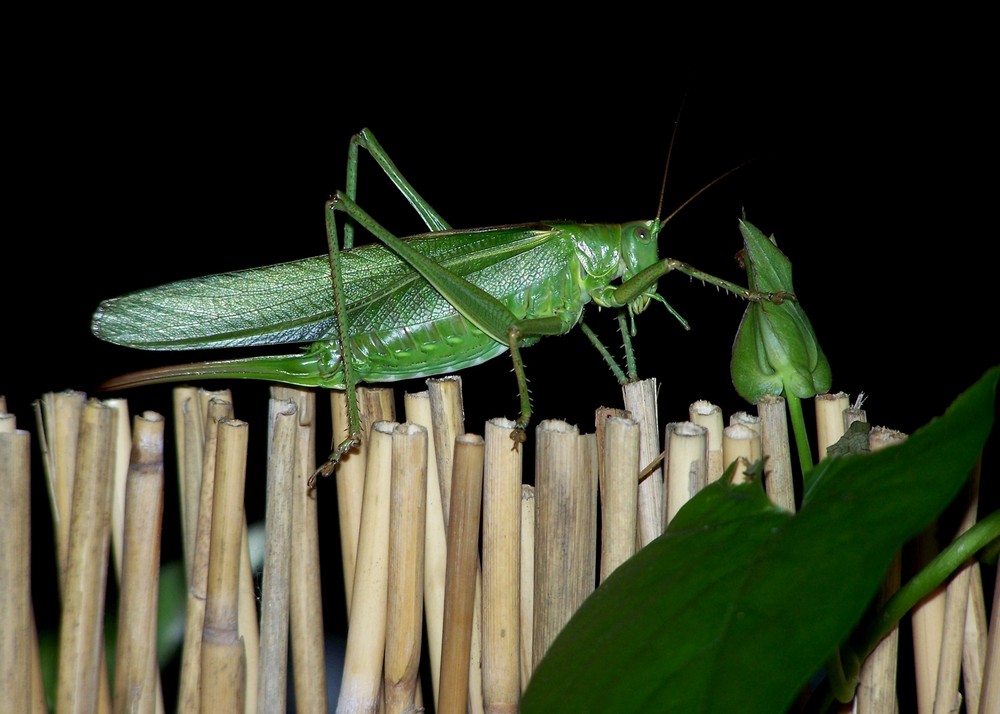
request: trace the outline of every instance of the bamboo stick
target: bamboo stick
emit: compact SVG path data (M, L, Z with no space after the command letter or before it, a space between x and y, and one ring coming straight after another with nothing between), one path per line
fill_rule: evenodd
M971 561L970 568L969 597L966 616L962 668L966 712L979 712L987 647L987 624L982 580L980 567L978 561Z
M687 421L666 424L664 441L668 454L666 511L664 521L668 526L680 508L706 485L708 429Z
M327 710L327 686L326 681L317 511L318 491L308 485L315 471L315 430L316 394L310 390L276 385L271 390L272 398L289 399L297 404L297 418L295 456L292 491L292 547L290 569L291 586L290 601L290 622L296 710L305 714L324 714Z
M972 564L968 563L952 575L946 587L941 649L935 693L934 714L947 714L960 708L962 699L959 689L969 593L970 568ZM976 524L979 499L979 487L981 460L976 465L964 491L965 498L964 511L956 534L956 538Z
M444 377L427 379L427 384L430 395L433 425L432 434L435 444L435 453L438 460L438 468L442 507L446 526L449 518L452 470L452 464L454 453L454 444L457 436L465 433L461 377L453 374Z
M389 499L391 479L392 435L396 422L375 422L368 438L366 474L357 559L352 598L354 603L350 615L343 677L337 709L342 714L357 712L375 712L378 704L385 644L389 523Z
M890 632L876 647L863 664L859 677L859 684L855 700L858 711L864 714L894 714L898 709L896 686L898 662L898 627L894 627ZM898 552L892 562L877 596L876 604L880 607L892 597L900 586L901 574L901 560ZM882 429L876 429L869 433L869 448L874 452L902 441L905 437L900 433Z
M412 424L401 424L395 428L392 437L392 471L390 497L390 537L388 547L389 574L388 572L384 687L386 712L390 714L408 714L414 710L418 681L422 631L424 534L426 522L425 506L427 486L428 432L425 428Z
M261 606L259 674L257 695L258 711L280 713L286 711L290 580L290 571L292 527L292 488L296 457L295 451L298 420L296 404L292 401L272 398L269 403L269 437L265 526L266 538Z
M1000 568L995 568L996 576L994 586L987 649L978 714L991 714L1000 709L1000 624L1000 572Z
M57 709L61 712L92 712L98 710L98 698L103 661L103 628L106 578L109 558L111 494L114 452L115 411L95 401L90 401L84 406L81 415L70 521L62 619L60 630L60 650L57 691Z
M492 419L486 423L483 498L483 543L482 566L483 598L483 653L482 657L484 709L491 714L512 714L517 712L520 695L520 639L519 635L520 603L520 574L522 445L511 448L511 435L516 423L505 419Z
M734 485L745 483L749 480L747 470L754 461L754 454L761 454L760 437L753 429L743 424L730 425L724 429L723 446L723 460L727 468L736 462L736 468L729 482Z
M619 566L634 554L636 542L639 456L639 425L634 419L621 417L610 417L604 421L604 480L601 492L602 520L601 583Z
M590 522L595 494L591 493L591 486L597 486L582 464L583 451L577 428L561 421L549 420L540 423L536 429L536 473L535 554L533 664L537 665L561 629L593 588L594 564L584 562L594 546L582 540L589 534L593 538L593 527Z
M172 393L173 400L175 439L177 453L178 481L180 496L184 562L189 584L193 579L192 569L195 558L195 541L198 531L199 507L202 497L202 482L205 459L215 462L215 451L206 451L205 425L197 388L185 387L175 388Z
M706 484L714 482L721 477L725 469L722 449L724 424L721 408L705 400L699 400L692 403L689 407L689 421L699 425L707 429L707 457Z
M534 667L533 646L534 618L534 584L535 514L535 489L532 485L522 484L521 499L520 578L520 658L521 690L522 694L527 687Z
M128 471L123 515L121 591L114 691L114 705L117 712L153 713L157 710L160 697L156 650L157 614L161 529L164 493L164 419L158 414L147 412L135 417L133 445Z
M466 712L469 704L469 671L478 564L478 547L483 481L484 441L477 435L458 435L456 441L453 465L452 500L448 531L448 559L445 600L445 629L443 634L440 701L439 714L457 714Z
M218 423L217 462L215 470L210 550L202 645L201 706L203 712L243 712L246 700L246 664L243 642L239 635L238 624L240 571L243 546L242 535L245 521L243 514L248 427L245 422L233 419Z
M436 448L434 441L429 391L417 392L404 395L405 415L408 422L422 426L428 431L427 485L425 507L426 513L424 563L424 589L423 594L425 627L428 645L427 654L430 664L433 702L437 705L439 689L447 555L446 550L446 528L441 499L441 491L437 465Z
M850 400L849 395L843 392L833 394L821 394L816 396L814 400L816 417L816 427L819 462L826 458L828 448L837 442L845 432L843 412L850 407Z
M763 455L765 459L765 489L772 503L792 513L796 511L794 484L788 435L785 400L781 396L765 395L758 400L757 405L758 415L761 420L761 443Z
M640 464L642 469L660 455L659 431L656 399L658 390L657 382L654 378L630 383L623 386L623 395L625 407L639 424L640 432ZM637 525L639 547L643 547L660 535L663 530L664 494L663 469L656 469L639 486Z
M118 415L116 422L114 471L112 485L111 546L112 563L115 569L116 580L120 583L122 575L123 541L126 485L129 469L129 462L133 447L130 425L130 419L127 400L121 399L104 399L104 404L115 410Z
M0 431L0 493L4 494L0 502L0 580L0 631L3 635L0 639L0 691L4 692L4 705L11 712L32 712L34 700L32 693L33 665L38 662L37 641L32 624L30 569L31 558L30 435L27 431L14 431L6 425ZM4 420L12 426L14 420Z

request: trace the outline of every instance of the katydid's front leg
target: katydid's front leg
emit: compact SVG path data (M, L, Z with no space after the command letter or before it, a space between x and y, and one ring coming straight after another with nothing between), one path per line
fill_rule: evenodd
M331 202L331 208L345 213L363 226L421 275L451 305L465 318L493 339L507 345L511 353L518 385L520 400L520 412L512 438L518 441L524 441L524 431L531 417L530 398L519 349L521 342L525 339L566 333L576 324L576 315L560 314L549 317L519 319L499 300L463 277L443 267L385 229L350 198L338 192Z

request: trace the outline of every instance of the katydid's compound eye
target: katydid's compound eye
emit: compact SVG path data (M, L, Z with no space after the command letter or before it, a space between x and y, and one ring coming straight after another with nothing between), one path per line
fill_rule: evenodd
M636 235L637 239L644 242L649 240L650 236L649 231L644 227L638 227L636 230Z

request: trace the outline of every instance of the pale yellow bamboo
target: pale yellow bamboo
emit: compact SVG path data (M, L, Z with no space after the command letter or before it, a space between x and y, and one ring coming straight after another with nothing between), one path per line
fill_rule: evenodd
M736 485L747 482L748 478L746 471L753 462L754 453L760 455L760 436L751 428L742 424L730 425L724 429L723 446L723 460L727 468L735 462L736 468L729 483Z
M469 703L469 670L478 565L478 549L483 481L484 443L483 438L475 435L457 435L453 463L452 498L448 532L448 558L445 600L445 628L443 634L440 699L439 714L465 714Z
M706 485L706 475L708 454L707 449L708 434L706 428L689 421L666 424L664 441L667 452L667 487L665 524L669 525L680 508Z
M316 396L313 391L299 388L277 386L271 388L272 398L293 400L297 407L296 447L292 491L292 547L290 569L291 588L290 599L290 630L296 709L304 714L324 714L327 710L327 685L326 681L317 510L319 491L309 486L310 480L315 471L315 426Z
M689 421L702 426L707 429L707 460L706 483L712 483L721 477L725 469L722 449L724 424L723 415L720 407L705 400L699 400L692 403L689 407Z
M292 534L292 490L298 417L295 403L289 400L272 399L269 403L269 441L267 472L265 529L265 546L261 606L259 675L257 697L258 713L271 712L278 714L286 710L290 583L291 538Z
M442 506L446 527L448 522L451 487L452 463L455 439L459 435L465 433L463 416L461 376L453 375L443 377L427 379L427 384L430 395L433 426L432 434L435 442L435 453L437 457Z
M533 662L535 667L562 628L593 588L594 565L583 562L594 547L582 541L584 534L593 532L590 522L595 494L590 491L596 484L581 463L583 452L577 428L561 421L548 420L540 423L536 430L536 444L535 552Z
M424 427L412 424L400 424L394 431L392 437L392 473L390 497L390 538L388 548L389 569L388 573L384 686L385 710L389 714L410 714L414 709L421 655L424 536L426 521L425 505L427 486L428 432Z
M962 696L959 690L968 602L971 564L968 563L952 575L946 587L941 649L935 694L934 714L948 714L961 708ZM957 530L956 538L976 524L979 499L980 463L978 461L964 490L965 501L963 514Z
M105 587L109 559L111 496L114 461L115 411L93 400L82 409L70 521L63 608L60 631L60 651L56 702L58 712L92 712L98 710L98 696L103 666L103 628Z
M492 419L486 423L483 498L483 542L482 565L483 599L483 653L482 657L484 709L491 714L511 714L517 711L520 697L520 596L520 569L522 450L520 443L513 450L511 436L516 423L505 419Z
M348 617L351 612L362 508L368 446L366 442L370 439L373 423L380 421L395 421L394 392L388 388L359 387L357 393L362 432L361 446L342 458L337 470L338 507L340 515L342 557ZM332 391L331 398L334 421L334 443L340 444L348 433L346 393Z
M786 407L784 398L772 395L764 395L757 402L758 415L761 420L761 440L762 452L765 459L765 487L770 500L775 505L794 513L796 509L792 467L787 425Z
M613 416L605 420L603 428L604 442L604 480L601 492L602 521L601 544L601 570L600 577L601 583L622 563L635 553L636 541L639 457L639 424L633 419Z
M32 678L33 658L37 662L37 640L33 651L33 639L30 575L31 548L30 525L31 506L30 493L30 434L25 431L12 431L6 425L0 433L0 511L0 581L0 633L0 690L3 694L3 706L9 712L28 712L32 710Z
M367 466L355 576L342 681L337 710L342 714L375 712L378 705L385 643L388 566L389 510L392 452L392 433L397 423L381 421L374 424L368 436Z
M200 691L202 712L244 712L246 699L246 663L238 626L240 568L242 559L244 518L243 514L248 428L245 422L233 419L220 422L218 426L217 461L215 469L210 551L202 645L201 649L202 667Z
M199 506L202 496L202 481L205 458L215 461L215 451L205 452L205 428L198 388L184 386L173 389L174 424L181 512L184 561L189 584L193 581L192 569L195 558L195 541L198 530Z
M122 539L123 557L114 692L115 712L154 713L160 698L156 650L157 616L161 527L164 495L164 419L158 414L148 412L135 418L133 443L127 478Z
M845 432L843 412L851 406L849 395L843 392L833 394L819 394L814 399L816 418L817 441L819 460L826 458L828 448L837 442Z
M428 471L425 507L426 511L424 563L424 589L423 594L425 627L428 645L427 654L430 664L433 702L437 705L440 680L440 665L443 625L444 596L447 558L446 547L446 532L437 465L436 448L434 442L429 391L405 394L404 400L406 421L419 425L428 430Z
M993 591L989 632L978 714L993 714L1000 709L1000 623L1000 579L1000 568L997 568Z
M122 575L123 539L126 485L129 468L129 460L133 447L127 399L109 399L104 401L106 405L116 410L118 415L115 442L115 461L112 490L111 545L112 561L115 568L116 579L120 584Z
M638 422L640 430L640 468L644 468L660 455L660 438L657 411L657 396L658 388L656 379L646 379L624 385L622 390L625 407L631 414L633 419ZM663 469L657 468L639 485L638 498L637 530L638 546L642 547L661 535L663 530L664 492ZM545 643L546 650L549 643Z
M521 693L527 688L534 667L533 646L534 618L534 571L535 511L535 489L532 485L523 484L521 490L521 505L520 516L521 524L520 555L520 653Z
M178 448L184 443L185 458L189 459L183 470L184 479L189 484L199 483L199 501L194 514L195 536L187 555L191 557L185 615L185 635L182 653L178 701L180 711L198 712L201 700L202 645L210 552L218 434L218 423L232 416L232 404L227 400L215 399L209 402L204 425L196 428L194 417L200 412L198 392L183 388L174 391L174 405L183 424L178 424ZM192 437L200 434L204 439L204 444L196 446ZM195 465L192 459L200 453L203 457L203 463Z
M974 714L979 711L987 646L987 624L981 572L979 562L973 561L970 568L969 599L966 615L962 669L966 711Z

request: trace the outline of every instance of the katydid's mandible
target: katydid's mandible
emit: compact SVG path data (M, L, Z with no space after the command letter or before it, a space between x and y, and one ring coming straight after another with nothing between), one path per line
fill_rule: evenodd
M520 413L513 437L521 441L532 413L520 349L546 336L564 334L579 325L622 383L637 379L626 319L644 311L654 299L687 325L656 291L658 278L674 270L747 299L777 302L794 297L784 293L758 293L700 271L678 260L658 257L657 237L672 216L622 224L587 224L543 222L455 231L407 182L369 131L364 129L350 141L346 188L327 203L328 255L171 283L102 302L94 315L92 329L97 338L150 351L304 343L301 353L184 364L129 374L106 382L106 389L201 378L247 378L347 390L350 433L319 471L328 475L339 458L359 443L362 434L354 387L360 382L386 382L455 372L510 352L519 389ZM429 232L404 238L393 236L357 204L357 161L363 147L422 218ZM617 310L625 344L625 371L582 320L584 306L589 302ZM371 233L379 242L354 248L356 225ZM343 247L338 242L336 213L344 214ZM684 202L682 208L721 177Z

